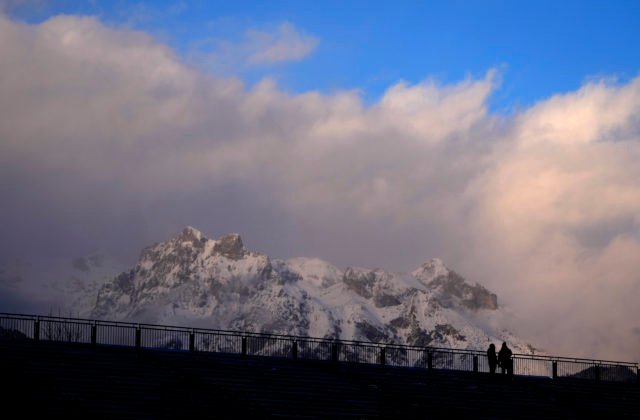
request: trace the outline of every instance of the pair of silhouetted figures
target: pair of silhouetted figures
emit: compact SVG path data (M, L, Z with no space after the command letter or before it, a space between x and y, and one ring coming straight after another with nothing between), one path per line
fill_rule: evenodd
M513 375L513 367L512 352L507 345L504 341L500 350L496 356L495 346L494 344L490 344L487 354L489 364L490 372L491 374L495 374L497 365L501 367L502 373L511 376Z

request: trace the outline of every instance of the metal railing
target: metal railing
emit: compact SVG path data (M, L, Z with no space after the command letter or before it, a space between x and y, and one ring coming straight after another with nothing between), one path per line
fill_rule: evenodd
M490 372L485 350L465 350L328 339L284 335L156 325L45 316L0 313L0 339L65 342L180 351L224 353L297 359L374 364L429 369L442 369L475 372ZM607 381L640 382L640 368L637 363L535 355L513 354L514 374L555 378L575 378Z

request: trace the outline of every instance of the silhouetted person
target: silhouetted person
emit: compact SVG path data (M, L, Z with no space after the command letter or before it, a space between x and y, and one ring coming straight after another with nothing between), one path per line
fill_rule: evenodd
M512 352L507 346L506 342L503 342L502 346L498 354L498 362L501 368L502 374L508 374L510 377L513 373L512 356Z
M498 360L495 349L495 346L492 342L489 347L487 351L487 355L490 371L491 374L495 374L497 365L498 364Z

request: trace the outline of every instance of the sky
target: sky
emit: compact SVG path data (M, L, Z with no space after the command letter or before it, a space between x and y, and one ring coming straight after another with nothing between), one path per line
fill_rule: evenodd
M405 2L396 5L366 2L100 2L0 0L0 261L73 257L103 250L133 265L142 247L167 239L189 224L211 238L238 231L248 248L280 258L314 255L342 267L360 266L408 272L435 256L469 280L489 287L520 317L520 334L557 353L637 360L640 350L640 159L640 2L613 2Z

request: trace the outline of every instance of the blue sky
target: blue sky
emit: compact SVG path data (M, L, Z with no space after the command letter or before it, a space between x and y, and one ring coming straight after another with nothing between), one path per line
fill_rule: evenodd
M203 54L219 53L220 43L229 42L232 49L243 42L247 31L273 33L285 22L297 33L315 40L314 48L302 58L272 64L245 66L237 59L226 60L221 69L219 62L204 64L210 72L241 77L250 85L264 77L274 78L282 89L293 93L315 90L326 92L357 88L367 103L375 102L388 87L401 80L414 84L429 77L445 84L457 82L467 77L480 78L491 69L498 69L500 84L491 99L490 106L495 111L508 114L558 93L573 91L590 79L606 77L624 83L638 75L640 63L637 47L640 43L640 1L436 1L430 2L310 1L183 1L169 0L151 2L95 1L9 2L9 13L15 18L38 22L56 14L92 15L109 24L143 30L174 48L181 56L201 64Z

